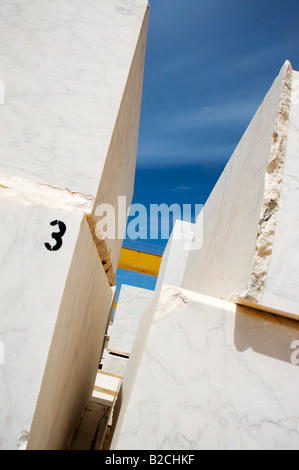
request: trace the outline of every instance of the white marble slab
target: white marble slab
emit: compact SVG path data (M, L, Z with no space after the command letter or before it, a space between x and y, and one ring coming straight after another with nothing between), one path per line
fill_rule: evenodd
M80 212L30 203L4 197L0 191L0 218L2 229L0 235L0 339L5 347L5 363L0 366L0 449L16 449L23 435L29 442L29 447L34 449L63 448L91 394L104 338L112 293L96 249L85 217ZM61 239L62 245L58 250L46 249L55 247L60 240L51 234L59 232L59 226L49 224L56 220L64 223L66 229Z
M296 191L296 182L299 176L295 156L299 152L298 129L298 106L293 99L297 92L298 76L292 69L291 65L287 60L254 117L227 165L197 220L195 232L203 226L203 247L190 253L182 286L190 290L255 306L290 317L298 318L298 291L296 287L298 276L298 269L296 259L298 226L296 212L297 202L299 195ZM285 266L282 272L281 265Z
M127 409L119 433L115 432L110 450L137 450L141 449L170 450L212 450L297 449L299 440L299 403L298 392L299 382L298 353L299 325L296 321L269 314L261 315L259 311L171 286L163 286Z
M118 395L119 390L121 383L121 377L112 376L112 374L107 375L105 372L98 372L97 375L91 400L104 405L113 407Z
M32 0L28 2L15 0L2 3L0 23L1 34L0 47L0 80L5 84L5 104L0 108L1 136L0 147L1 151L0 172L96 196L127 82L134 55L147 8L147 0L74 0Z
M153 297L154 292L149 290L127 285L122 285L118 300L112 327L111 329L109 342L107 348L108 352L118 353L129 357L131 352L132 346L134 342L141 318L151 301Z
M102 370L108 372L118 375L122 377L124 376L126 368L128 364L128 358L115 355L108 353L107 353L103 359Z
M164 284L174 285L180 287L182 284L189 254L192 240L194 234L195 224L180 220L176 220L171 234L163 254L156 286L156 291L158 291L162 286Z

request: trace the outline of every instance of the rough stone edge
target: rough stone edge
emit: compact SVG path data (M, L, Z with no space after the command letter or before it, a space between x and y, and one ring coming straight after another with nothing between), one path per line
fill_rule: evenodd
M264 199L261 209L260 218L256 242L256 246L252 269L248 284L247 290L232 296L231 300L236 302L243 300L257 304L261 302L263 295L266 279L271 258L279 207L279 201L283 177L286 154L291 101L292 83L292 76L293 70L289 60L284 63L284 74L279 108L274 131L272 137L268 164L266 169Z
M85 214L86 219L88 223L93 239L95 245L100 258L110 286L116 286L116 279L109 250L105 241L97 231L97 222L92 214Z
M109 252L105 240L96 234L96 222L91 213L96 199L90 195L74 192L68 189L53 186L28 180L21 178L3 174L0 174L0 193L9 199L21 201L25 204L33 204L50 207L56 207L61 209L79 212L86 217L94 242L110 286L116 285L116 281Z
M2 174L0 174L0 194L1 194L10 199L21 201L26 204L32 204L43 205L51 207L58 207L62 209L83 212L91 212L96 199L93 196L72 191L68 189L53 186L33 181L18 177Z

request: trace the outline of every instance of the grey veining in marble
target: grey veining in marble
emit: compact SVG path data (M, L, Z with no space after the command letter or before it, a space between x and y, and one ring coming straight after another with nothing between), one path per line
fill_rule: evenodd
M15 450L23 436L29 436L33 449L61 448L79 417L92 388L105 331L112 293L92 239L85 217L80 212L34 204L7 198L0 191L0 219L2 228L0 236L0 341L5 347L4 363L0 365L0 449L5 450ZM66 228L60 249L52 252L46 248L45 243L53 247L57 244L51 234L59 232L58 226L49 225L56 220L63 222Z
M298 449L299 441L299 371L298 362L291 359L298 354L299 326L298 322L244 307L171 286L163 286L134 385L119 437L113 448L119 450L146 449L165 450L250 449ZM297 343L297 353L293 348Z
M29 0L14 0L1 3L0 20L0 79L5 85L5 103L0 109L1 138L0 143L0 173L11 175L96 196L98 188L138 40L147 5L146 0Z

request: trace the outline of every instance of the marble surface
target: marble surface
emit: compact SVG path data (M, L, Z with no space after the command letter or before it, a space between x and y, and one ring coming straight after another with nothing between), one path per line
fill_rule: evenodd
M118 375L122 377L124 376L126 368L128 364L128 358L114 355L109 353L107 353L103 359L102 370L108 372Z
M59 209L28 205L2 197L0 192L0 217L2 228L0 235L0 277L1 281L0 302L0 339L5 343L6 363L0 369L1 378L0 383L1 391L0 448L16 448L22 431L29 431L49 351L61 300L81 222L82 216L71 212L67 213ZM50 226L50 222L57 219L64 221L67 229L61 251L51 252L45 248L44 243L51 242L51 233L56 230Z
M26 186L25 199L42 195L52 204L52 198L59 198L62 205L75 204L98 222L101 204L111 204L115 211L116 235L105 239L105 252L109 254L110 271L109 275L113 282L117 268L127 220L127 209L131 203L133 194L147 33L148 17L148 0L74 0L30 0L26 2L14 0L2 5L0 19L0 81L5 87L5 103L0 110L0 122L2 131L0 145L0 186L14 196L23 197ZM125 223L118 225L118 196L126 198L126 207L119 210ZM6 188L8 177L14 186Z
M231 300L254 306L289 317L298 318L297 304L298 296L296 286L296 240L297 236L296 209L298 196L295 191L298 170L294 156L298 153L298 104L293 103L296 89L292 90L293 85L299 79L287 60L251 122L217 183L196 223L195 233L203 225L203 245L201 249L190 252L182 285L185 288L208 295ZM292 266L292 283L287 268L282 274L281 263L287 267Z
M195 224L185 221L177 220L175 223L171 234L163 254L158 277L157 276L156 291L157 291L165 284L174 285L180 287L182 284L188 258L190 251L190 243L193 237L195 226Z
M299 400L297 391L299 386L299 374L298 361L294 361L294 344L298 344L299 332L299 322L269 314L261 315L259 311L171 286L163 286L147 340L120 433L112 442L112 450L135 450L144 449L167 450L230 450L297 449L299 441Z
M113 325L110 330L110 337L107 348L108 352L118 353L129 357L136 335L142 315L143 315L152 299L154 292L150 290L128 285L122 285L118 300L114 318L113 321Z
M100 369L97 373L91 400L104 405L113 407L118 395L121 384L121 377L101 370Z
M0 79L5 85L5 103L0 109L1 135L0 150L1 154L0 172L7 174L96 196L127 84L129 74L148 5L146 0L64 0L31 0L27 1L13 0L2 4L0 19L1 38L0 43ZM138 107L135 103L135 118L139 122ZM136 89L136 100L139 101L140 90Z
M107 239L107 245L111 252L112 262L115 272L118 266L119 258L123 240L126 233L127 213L132 201L134 187L136 159L139 130L139 122L142 94L143 79L147 34L148 18L149 14L147 9L145 8L143 21L140 25L140 32L139 37L118 114L102 174L100 184L96 198L93 214L96 218L99 205L104 202L112 205L115 211L115 227L116 231L115 238L111 237ZM134 9L141 2L144 8L148 2L138 0L134 2ZM119 204L119 196L121 200ZM125 6L128 8L129 4Z
M28 449L59 449L63 448L91 395L101 356L111 304L112 292L97 252L85 217L83 216L65 287L58 314L50 352L36 408L33 423L30 430Z
M0 191L0 218L2 226L0 237L0 281L1 285L0 300L0 340L5 346L5 363L0 366L0 395L1 399L0 420L0 449L16 449L21 439L29 440L33 448L47 448L64 444L87 401L92 389L106 327L112 293L96 250L84 215L79 212L28 203L4 197ZM66 230L62 238L62 246L57 250L48 250L45 244L52 248L58 245L51 233L58 233L58 225L49 225L56 220L64 222Z

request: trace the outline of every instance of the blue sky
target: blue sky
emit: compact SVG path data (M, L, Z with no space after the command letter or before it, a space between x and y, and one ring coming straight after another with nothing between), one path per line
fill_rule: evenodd
M257 109L286 59L290 60L294 69L299 71L299 0L150 0L150 9L138 151L133 203L144 204L147 208L152 203L204 204ZM119 270L117 274L118 290L123 283L154 289L156 279ZM167 240L146 240L147 244L152 242L154 252L162 253ZM140 243L139 248L149 249Z

